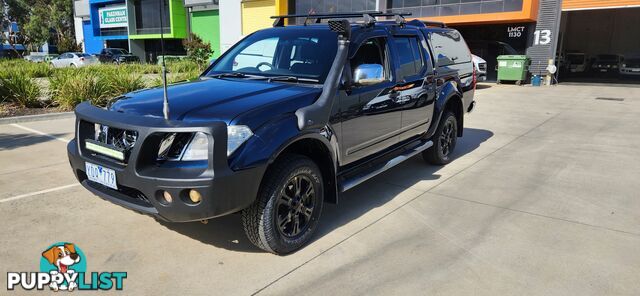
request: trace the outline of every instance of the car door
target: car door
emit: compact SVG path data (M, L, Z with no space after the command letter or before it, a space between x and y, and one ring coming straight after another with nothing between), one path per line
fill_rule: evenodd
M375 64L382 65L384 72L384 81L371 85L351 85L348 90L340 98L341 117L342 121L341 152L342 164L347 164L380 151L397 143L398 135L401 125L401 111L394 102L392 90L395 85L393 70L393 62L388 45L388 34L386 30L360 39L364 41L358 43L355 52L350 58L347 68L352 75L360 65L371 65Z
M65 63L68 56L68 54L66 53L63 54L58 57L58 58L53 61L55 67L63 67L64 62Z
M424 133L427 131L433 116L436 91L435 78L433 74L433 70L426 47L426 41L422 33L415 29L400 28L393 32L392 47L393 53L397 62L395 71L397 82L392 91L395 95L395 102L402 110L402 117L401 124L402 132L399 137L399 142Z
M99 60L102 62L107 62L111 61L111 55L108 49L102 49L100 54L99 56Z

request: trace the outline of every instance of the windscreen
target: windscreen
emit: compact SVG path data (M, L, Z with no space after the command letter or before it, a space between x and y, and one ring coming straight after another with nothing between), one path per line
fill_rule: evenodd
M597 58L600 61L608 61L606 62L612 61L616 61L618 60L618 56L614 55L598 55Z
M221 57L209 71L207 75L236 72L249 75L272 76L291 76L301 78L314 79L321 83L325 80L335 57L337 49L337 34L326 29L314 28L276 28L257 32L244 39Z
M572 64L583 64L585 60L585 56L583 55L568 55L567 57L571 65Z

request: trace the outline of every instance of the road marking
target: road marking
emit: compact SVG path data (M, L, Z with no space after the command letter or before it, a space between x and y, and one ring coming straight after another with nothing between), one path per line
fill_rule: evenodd
M63 138L54 136L50 134L33 129L19 124L14 123L9 125L18 128L34 133L44 136L48 137L55 140L66 143L68 143L70 140Z
M0 203L3 203L20 199L37 195L53 192L69 188L75 187L80 185L80 183L76 183L63 186L48 189L30 193L15 196L0 200Z

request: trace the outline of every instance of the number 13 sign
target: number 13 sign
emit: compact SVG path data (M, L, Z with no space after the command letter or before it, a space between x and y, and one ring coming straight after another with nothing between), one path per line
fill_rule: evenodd
M552 36L551 30L536 30L534 33L534 44L537 45L546 45L550 43L551 41L551 34Z

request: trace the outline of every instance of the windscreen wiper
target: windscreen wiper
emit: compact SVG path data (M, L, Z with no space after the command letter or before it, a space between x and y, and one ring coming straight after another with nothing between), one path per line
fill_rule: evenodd
M275 76L273 77L266 77L263 79L267 79L268 82L276 81L295 82L308 82L317 83L321 82L318 79L302 78L294 76Z
M207 77L215 78L219 79L220 78L245 78L249 77L249 75L239 72L227 72L223 73L215 74Z

